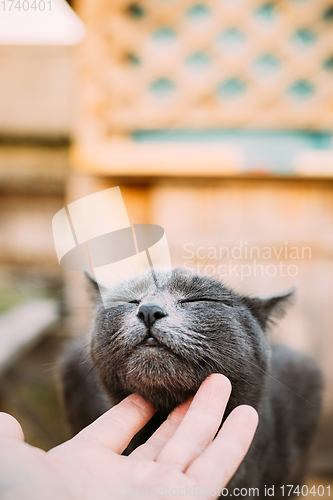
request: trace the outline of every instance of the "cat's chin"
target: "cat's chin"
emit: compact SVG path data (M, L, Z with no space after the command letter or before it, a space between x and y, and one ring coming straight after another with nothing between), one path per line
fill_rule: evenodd
M161 344L149 346L151 345L142 344L136 348L134 352L128 357L126 362L127 368L127 373L131 379L134 377L139 379L148 384L152 383L155 385L160 383L164 385L167 384L168 379L170 380L181 367L181 361L166 347Z
M153 362L158 362L163 359L166 355L170 360L175 359L175 355L169 347L164 344L159 342L154 339L147 339L140 344L136 347L133 353L135 357L140 356L143 362L147 359L151 360Z
M153 404L157 410L163 413L170 413L174 408L182 403L195 394L198 388L196 387L191 390L186 390L183 388L179 388L176 380L171 379L167 380L163 377L155 378L155 380L147 380L144 376L141 380L135 379L131 379L128 393L136 393L142 396L146 400Z
M129 356L124 364L123 369L118 375L119 380L125 393L131 393L136 392L149 401L159 410L163 412L169 412L175 407L183 402L196 392L201 383L204 379L206 375L198 373L198 368L190 365L171 352L166 348L154 346L153 347L142 346Z

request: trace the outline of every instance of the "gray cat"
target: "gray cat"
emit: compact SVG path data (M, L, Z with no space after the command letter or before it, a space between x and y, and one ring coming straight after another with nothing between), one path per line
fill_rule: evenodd
M76 345L71 347L63 364L62 373L63 394L68 420L74 434L89 424L105 411L131 393L136 392L154 404L158 411L150 422L134 438L127 449L126 454L147 440L173 408L195 393L203 380L212 373L222 373L230 379L233 388L224 418L239 404L253 405L259 413L260 421L254 440L246 457L228 486L230 491L234 488L259 488L252 496L265 497L265 487L274 489L274 498L282 496L280 487L287 484L302 485L311 442L319 415L322 383L320 373L312 360L307 357L280 346L271 347L265 333L272 318L281 316L292 292L265 299L253 298L237 294L213 278L195 274L182 269L176 269L171 272L156 271L153 281L151 272L147 272L120 284L109 292L107 309L100 302L97 306L88 351Z

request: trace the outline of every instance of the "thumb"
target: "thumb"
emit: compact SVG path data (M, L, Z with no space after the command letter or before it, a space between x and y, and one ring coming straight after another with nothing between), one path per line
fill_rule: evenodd
M0 437L9 437L17 440L24 441L24 434L21 426L15 418L9 414L0 411Z

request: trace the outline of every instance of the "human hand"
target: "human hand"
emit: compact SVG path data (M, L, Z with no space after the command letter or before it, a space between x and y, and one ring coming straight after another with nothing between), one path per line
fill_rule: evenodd
M211 491L225 487L243 459L253 438L258 421L258 414L251 406L238 406L227 418L217 436L213 439L221 422L231 391L231 384L227 378L219 374L213 374L204 381L193 399L176 408L148 441L127 456L120 455L135 434L149 421L155 411L151 405L136 394L129 396L70 440L46 452L25 443L22 429L17 421L8 414L0 413L0 492L2 500L94 500L115 499L120 500L147 495L151 498L183 498L185 492L191 491L191 498L212 499Z

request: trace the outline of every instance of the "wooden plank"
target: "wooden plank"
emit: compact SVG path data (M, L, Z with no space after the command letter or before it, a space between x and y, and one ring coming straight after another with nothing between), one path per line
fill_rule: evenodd
M234 142L219 144L210 142L205 144L201 143L138 143L125 139L100 140L92 143L82 143L74 145L70 152L70 161L73 168L76 172L88 173L98 176L117 176L164 177L168 176L179 177L228 177L238 175L250 175L254 173L264 175L293 175L317 178L333 178L333 150L305 150L288 159L284 170L280 174L271 169L267 161L257 166L250 165L244 151Z
M51 300L36 300L24 304L18 307L13 309L0 317L0 373L2 373L21 356L32 347L59 318L57 303Z
M233 145L222 145L212 144L208 146L200 144L138 144L128 139L115 139L108 141L98 141L92 144L81 144L73 147L70 154L70 163L75 170L92 173L97 175L156 176L195 176L202 177L203 173L208 176L234 175L241 171L244 164L244 158L241 151Z

